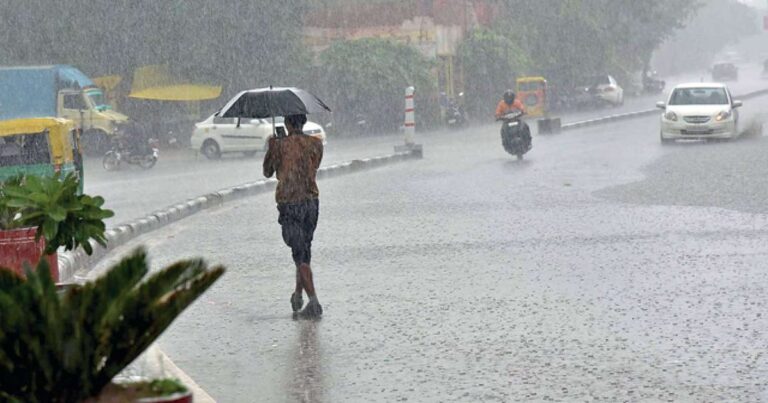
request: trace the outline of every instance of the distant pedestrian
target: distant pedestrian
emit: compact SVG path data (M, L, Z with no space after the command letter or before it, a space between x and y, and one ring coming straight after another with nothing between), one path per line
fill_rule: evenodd
M316 182L316 174L323 156L322 140L303 134L303 126L307 120L306 115L292 115L284 118L287 136L270 138L263 164L264 176L269 177L276 173L277 180L276 199L283 240L291 249L294 262L296 266L296 285L290 301L294 314L304 318L316 318L322 316L322 309L315 291L311 266L311 245L318 218L319 206L319 192ZM302 311L303 302L302 291L306 292L310 300Z

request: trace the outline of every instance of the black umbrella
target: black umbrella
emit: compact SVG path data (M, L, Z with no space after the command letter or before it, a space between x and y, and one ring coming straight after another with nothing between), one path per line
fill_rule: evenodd
M244 118L261 119L279 116L285 116L330 111L330 108L317 97L304 90L296 88L275 88L274 87L244 91L238 94L228 102L220 112L219 116L225 118Z
M330 112L330 108L325 103L315 96L304 90L296 88L270 87L266 88L249 90L241 92L231 99L219 112L219 117L228 118L242 118L259 119L272 118L273 124L273 135L275 130L274 120L275 116L284 116L322 112Z

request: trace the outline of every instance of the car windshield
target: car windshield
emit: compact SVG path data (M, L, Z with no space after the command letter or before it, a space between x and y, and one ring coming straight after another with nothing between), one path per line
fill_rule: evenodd
M727 94L724 88L679 88L674 90L670 99L669 105L721 105L728 104L728 99Z
M93 90L85 92L87 96L94 106L98 110L106 110L111 108L107 103L103 94L100 90Z

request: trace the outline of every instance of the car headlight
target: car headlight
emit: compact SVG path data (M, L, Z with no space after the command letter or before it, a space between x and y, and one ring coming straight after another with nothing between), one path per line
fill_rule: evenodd
M668 111L664 114L664 118L667 120L672 121L677 121L678 119L677 115L673 112L672 111Z
M730 118L731 114L731 112L729 111L722 111L716 116L715 120L719 122L727 119Z

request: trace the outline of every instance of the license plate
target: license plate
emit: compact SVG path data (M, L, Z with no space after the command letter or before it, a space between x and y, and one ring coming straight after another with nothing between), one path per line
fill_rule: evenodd
M510 122L508 125L508 127L515 127L519 125L519 122Z

